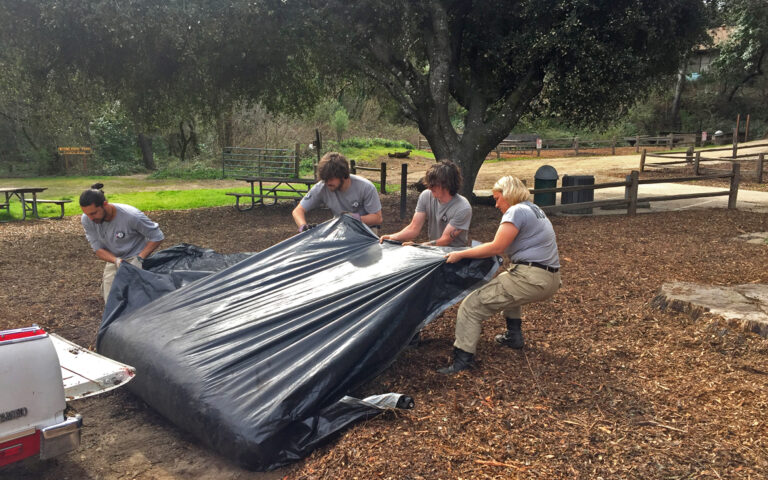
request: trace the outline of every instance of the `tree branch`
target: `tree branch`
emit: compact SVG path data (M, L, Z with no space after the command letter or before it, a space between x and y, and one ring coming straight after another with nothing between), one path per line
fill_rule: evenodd
M745 77L732 88L730 93L728 96L728 101L732 101L734 96L740 88L754 78L763 75L764 73L762 70L762 63L765 57L766 50L762 50L756 64L755 71L749 74Z

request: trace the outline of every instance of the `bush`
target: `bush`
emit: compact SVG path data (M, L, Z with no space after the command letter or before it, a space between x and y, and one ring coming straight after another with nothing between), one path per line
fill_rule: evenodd
M124 161L117 161L110 159L102 159L100 167L97 170L100 175L113 176L120 176L146 172L145 167L134 159L132 159L128 162Z
M345 109L342 107L334 113L331 119L331 125L336 133L338 142L341 142L342 136L347 130L349 126L349 118L347 113Z
M217 179L222 178L222 172L221 168L212 167L202 162L185 163L177 162L172 162L150 175L149 178L156 179L164 179L173 178L194 180L195 179Z
M103 162L103 174L118 174L131 173L135 168L137 153L136 137L130 127L129 122L118 103L114 103L105 108L101 115L93 120L89 126L96 160ZM121 166L124 162L127 166ZM106 173L108 172L120 172L118 173Z
M355 148L383 147L390 148L414 149L414 147L411 143L404 140L393 140L378 138L365 138L353 137L340 142L340 147Z

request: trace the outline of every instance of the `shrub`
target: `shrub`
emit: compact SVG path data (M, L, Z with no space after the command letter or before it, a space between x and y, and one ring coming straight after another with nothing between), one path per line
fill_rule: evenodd
M173 162L158 170L149 176L149 178L156 179L166 179L170 178L187 179L217 179L222 178L222 173L221 168L213 167L202 162L187 163Z
M414 146L410 142L403 140L392 140L380 138L365 138L353 137L340 142L340 147L353 148L363 148L378 147L393 148L414 149Z

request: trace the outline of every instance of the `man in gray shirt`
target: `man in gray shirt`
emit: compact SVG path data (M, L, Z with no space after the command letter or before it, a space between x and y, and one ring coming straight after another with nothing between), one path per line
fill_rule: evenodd
M412 220L409 225L397 233L382 236L380 241L387 240L409 242L415 239L420 233L424 224L427 223L428 245L463 247L468 246L468 231L471 223L472 209L467 199L458 194L462 180L458 167L450 161L442 161L431 166L427 171L425 177L425 182L428 188L420 194Z
M335 152L329 152L324 155L318 165L318 174L321 180L308 192L291 213L300 233L307 229L306 213L323 205L327 206L336 217L346 212L369 226L380 226L383 220L381 203L375 187L372 182L356 175L350 175L348 162L342 154Z
M98 258L106 262L102 282L102 293L106 303L117 270L124 260L140 268L142 263L160 244L165 237L158 225L137 209L129 205L108 203L102 190L103 184L94 184L92 188L83 192L80 197L80 205L83 212L81 220L87 239Z

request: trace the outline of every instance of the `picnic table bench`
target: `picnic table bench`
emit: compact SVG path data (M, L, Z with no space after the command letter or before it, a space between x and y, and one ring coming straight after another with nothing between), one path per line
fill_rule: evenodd
M5 209L10 213L10 200L14 195L22 202L22 221L26 218L27 211L31 212L34 217L38 218L37 207L37 194L47 189L46 187L9 187L7 188L0 188L0 193L4 193L4 201L0 199L0 209ZM29 201L26 197L27 194L32 194L31 204L27 205Z
M250 193L245 193L227 192L226 195L234 196L236 200L235 208L239 211L247 211L252 209L257 203L261 205L266 205L265 199L270 200L272 205L276 204L279 199L291 199L295 201L300 201L317 181L313 179L299 178L267 177L239 177L235 180L244 181L250 183ZM246 207L240 203L242 198L250 198L250 205ZM255 193L255 184L259 183L259 192ZM265 187L265 183L270 184Z
M37 206L40 204L51 204L58 205L61 210L59 216L50 217L46 218L56 218L61 219L64 215L65 203L71 203L72 200L66 200L68 199L60 200L38 199L25 199L25 209L33 211L35 215L40 219Z

